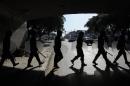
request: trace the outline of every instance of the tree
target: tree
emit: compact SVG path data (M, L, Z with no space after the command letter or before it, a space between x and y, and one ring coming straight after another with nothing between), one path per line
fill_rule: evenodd
M111 29L111 31L116 32L116 31L120 31L124 29L127 30L130 26L130 16L126 14L120 14L117 13L113 14L98 14L98 15L91 18L85 25L85 28L87 26L88 27L90 31L100 32L102 30Z
M27 23L27 28L34 26L35 26L36 31L37 29L37 34L39 38L40 42L41 40L41 36L45 34L48 34L49 37L50 32L60 30L58 29L63 30L64 30L63 27L65 19L65 17L63 16L56 16L54 17L48 17L39 19L29 20Z
M49 32L55 31L59 29L63 30L63 27L65 19L63 16L57 16L55 17L50 17L39 19L32 20L28 21L28 27L33 26L31 25L35 25L37 28L38 29L43 29L48 32L51 33Z

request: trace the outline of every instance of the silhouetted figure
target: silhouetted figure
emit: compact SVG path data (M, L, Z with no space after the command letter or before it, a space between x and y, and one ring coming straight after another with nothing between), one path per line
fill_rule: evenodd
M55 57L54 58L54 66L55 68L59 68L58 63L62 58L63 60L63 56L60 48L61 48L61 41L62 31L58 30L57 32L57 36L55 37L54 46Z
M10 39L12 35L12 32L10 30L6 32L3 42L3 49L2 58L0 62L0 67L1 67L6 59L10 59L14 67L15 66L19 64L20 63L15 63L15 61L14 57L11 53L10 48L10 42L11 44Z
M99 57L101 55L102 53L102 55L105 60L107 65L110 65L111 63L107 58L107 53L104 48L104 44L106 35L105 36L105 31L101 31L99 36L98 37L98 52L95 57L93 61L93 64L96 65L97 65L96 61Z
M84 33L83 32L79 32L79 34L77 40L77 47L76 45L77 52L77 56L74 57L71 61L74 66L74 61L78 59L80 57L81 57L80 61L81 59L81 64L82 66L86 66L86 64L84 62L84 54L82 48L83 43L83 39Z
M129 63L127 59L126 50L125 52L126 46L125 47L126 40L125 35L125 31L124 30L122 31L117 44L117 49L119 50L118 54L115 59L113 63L116 65L118 65L117 61L120 57L122 54L124 56L125 64L129 65Z
M38 54L38 50L36 40L36 33L34 29L34 27L31 27L33 28L29 31L30 37L30 55L28 61L27 67L32 67L31 62L34 56L35 56L37 61L38 61L40 67L41 64L43 64L43 62L41 62Z

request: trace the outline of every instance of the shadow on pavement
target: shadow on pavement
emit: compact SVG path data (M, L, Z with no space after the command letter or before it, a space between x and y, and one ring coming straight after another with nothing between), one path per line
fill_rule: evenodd
M48 75L46 78L46 81L45 81L47 85L48 86L53 86L51 85L60 86L116 86L118 85L127 86L129 85L130 77L130 71L128 74L128 69L126 73L124 70L119 70L119 67L117 67L107 68L106 66L105 70L101 70L99 67L95 66L94 65L95 70L94 75L90 75L83 71L84 70L74 68L74 67L69 69L73 70L74 73L69 74L65 76L59 76L54 74L56 70L52 70Z
M9 85L7 86L11 85L9 86L16 86L14 85L21 86L28 86L26 85L30 86L34 86L45 85L45 80L44 71L40 71L30 70L26 70L15 68L9 67L5 67L5 66L1 68L0 71L0 84L4 86Z

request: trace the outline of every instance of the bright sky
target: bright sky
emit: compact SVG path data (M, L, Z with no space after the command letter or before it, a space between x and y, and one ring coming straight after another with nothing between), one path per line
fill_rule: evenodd
M67 33L71 31L78 30L87 30L87 27L84 27L84 26L89 19L93 17L91 16L95 16L98 14L68 14L70 15L65 15L63 16L67 19L66 20L64 24L64 27Z

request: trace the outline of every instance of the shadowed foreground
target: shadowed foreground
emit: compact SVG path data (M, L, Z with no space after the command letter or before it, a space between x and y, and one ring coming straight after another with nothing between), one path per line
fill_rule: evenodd
M75 72L70 74L69 74L65 76L59 76L54 74L54 72L57 70L52 70L48 76L46 78L47 86L53 86L51 85L60 86L115 86L120 85L127 86L129 85L130 77L130 70L122 68L123 67L113 67L111 68L115 71L110 71L109 68L104 69L106 70L101 70L101 69L95 66L93 67L96 69L94 73L94 75L90 75L85 72L81 69L77 69L73 67L69 68ZM119 70L119 69L123 69L124 70Z
M9 85L12 86L25 86L29 85L27 86L45 85L45 80L44 71L34 71L33 69L37 67L32 68L28 70L22 69L18 69L10 67L3 67L0 71L0 84L4 86L8 85L9 86Z
M29 69L30 70L19 69L7 67L3 67L0 71L0 84L4 86L8 85L21 86L25 86L29 85L30 86L101 86L99 85L106 86L106 85L109 86L120 85L127 86L129 85L130 75L130 70L122 68L122 67L115 68L117 67L115 67L111 68L115 71L110 71L110 70L106 68L105 70L101 70L101 69L95 66L94 65L95 70L94 75L90 75L83 71L83 69L77 69L73 67L69 68L74 72L64 76L59 76L54 74L54 72L57 70L52 70L45 78L44 73L43 71L34 71L33 68ZM118 70L121 69L123 70Z

